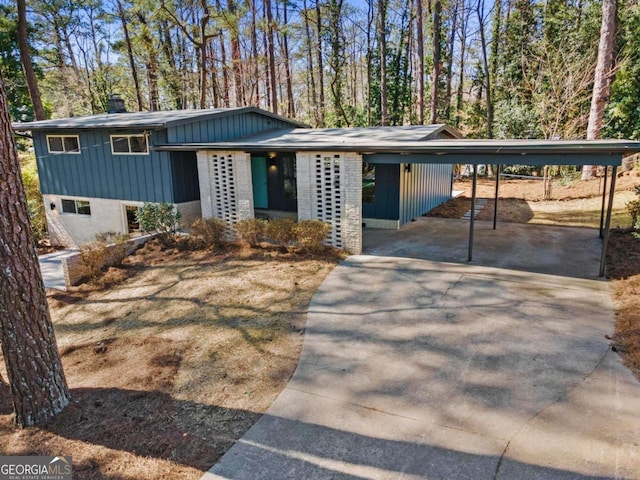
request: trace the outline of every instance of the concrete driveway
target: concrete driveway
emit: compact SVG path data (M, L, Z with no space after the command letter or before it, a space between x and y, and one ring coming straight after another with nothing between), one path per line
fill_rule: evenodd
M595 231L583 230L586 245L574 247L570 259L551 251L552 262L519 259L509 268L502 252L495 252L494 266L439 261L438 255L465 238L466 229L450 223L425 221L412 225L409 234L377 232L378 240L368 238L367 251L387 254L352 256L335 269L319 289L310 308L302 358L291 381L269 410L204 478L249 479L339 479L390 478L499 479L640 478L640 385L611 350L605 336L613 331L613 312L608 283L584 277L598 274L592 255L599 245ZM574 229L544 229L543 236L560 243L576 241ZM504 236L525 235L531 245L542 227L531 227L531 234L509 225L500 228ZM478 254L495 248L489 235L479 234L476 246ZM447 235L428 237L434 224ZM492 263L490 254L478 255L478 263Z

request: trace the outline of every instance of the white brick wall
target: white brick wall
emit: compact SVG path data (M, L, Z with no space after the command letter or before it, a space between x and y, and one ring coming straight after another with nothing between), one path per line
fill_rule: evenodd
M43 195L50 238L52 243L66 246L72 248L76 248L82 244L95 241L96 234L108 232L127 233L127 223L124 209L125 205L135 205L142 206L145 202L138 202L108 199L54 195ZM200 201L195 201L174 205L178 210L182 212L183 216L180 223L187 226L200 215ZM90 203L91 215L67 213L62 212L62 198L87 201ZM50 204L55 204L55 209L51 210Z
M85 197L78 197L54 195L44 195L44 200L49 229L54 234L52 240L73 248L85 243L95 241L95 235L104 232L124 232L124 218L123 201L115 200ZM62 212L61 198L87 201L90 203L91 215L67 213ZM49 209L52 202L56 205L54 210Z
M251 161L251 154L242 152L235 152L233 159L233 166L235 173L235 181L237 200L237 219L242 220L254 218L254 206Z
M344 249L349 252L355 254L359 254L362 250L362 156L353 152L347 152L343 158L344 192L343 196L344 200L344 211L342 221Z
M176 204L177 210L181 213L181 217L179 222L180 228L186 228L190 226L196 219L202 216L201 209L201 203L198 199L198 201L187 202L178 204Z

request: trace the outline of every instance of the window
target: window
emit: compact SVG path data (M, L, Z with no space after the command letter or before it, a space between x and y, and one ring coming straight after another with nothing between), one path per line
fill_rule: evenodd
M138 219L137 215L141 208L138 206L125 205L125 212L126 216L128 233L140 232L141 230Z
M147 136L143 134L139 134L137 135L112 135L111 138L112 154L148 154Z
M75 135L48 135L47 138L48 151L51 153L80 153L79 136Z
M63 213L68 213L86 215L91 215L90 203L88 201L68 199L62 199L62 209Z

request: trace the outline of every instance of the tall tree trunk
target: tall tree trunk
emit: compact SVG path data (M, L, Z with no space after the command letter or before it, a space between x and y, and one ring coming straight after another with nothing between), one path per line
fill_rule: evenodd
M207 0L201 0L201 6L203 11L203 15L200 21L199 27L200 45L199 43L200 51L199 71L200 75L200 98L199 105L201 109L206 108L207 100L207 61L208 57L207 53L208 49L207 47L208 43L207 28L208 24L211 19Z
M227 3L230 16L229 24L232 65L232 70L233 74L236 100L236 106L245 106L246 104L245 92L243 87L242 62L239 35L239 27L237 17L237 9L234 0L228 0Z
M617 7L616 0L603 0L602 7L602 19L596 68L595 70L593 91L587 130L587 140L600 138L604 111L610 92L612 78L616 27L616 11ZM582 172L582 180L593 178L596 174L597 166L593 165L584 165Z
M256 0L251 0L251 42L253 73L252 87L251 91L250 100L251 105L258 107L260 106L259 65L260 64L257 43L258 45L257 36L257 23Z
M431 93L430 122L432 124L436 123L438 119L438 111L439 83L441 67L441 41L440 37L441 29L441 0L435 0L433 11L433 40L432 44L433 52L432 89Z
M182 109L186 108L185 93L181 91L180 84L178 80L180 76L176 67L176 52L174 48L174 42L166 19L162 19L159 28L160 28L159 37L163 39L162 44L162 50L166 59L167 68L164 75L166 81L173 100L174 109Z
M283 0L284 25L285 29L282 35L283 45L284 66L285 70L287 94L288 115L291 119L295 117L295 107L293 95L292 77L289 57L288 34L286 29L288 24L287 0Z
M325 127L325 119L324 115L325 103L324 72L323 49L322 36L322 18L320 0L316 0L317 33L318 45L317 52L318 84L318 90L319 96L318 109L319 127Z
M483 72L485 79L486 116L487 125L486 126L487 138L493 138L493 104L490 71L488 59L488 49L485 29L486 25L484 14L484 0L479 0L477 4L477 8L476 10L481 43L481 52Z
M127 24L127 20L124 9L120 0L116 0L116 3L123 30L128 57L131 69L132 78L136 94L137 106L137 111L143 111L143 101L139 83L137 69Z
M271 109L273 113L278 114L278 102L276 76L274 38L274 24L271 0L265 0L265 9L267 24L267 59L269 71L271 102Z
M2 267L0 274L0 342L7 371L15 413L15 421L20 427L47 423L70 402L70 395L61 363L50 316L27 209L25 191L20 175L20 167L8 112L4 82L0 75L0 177L5 185L0 190L0 263Z
M453 71L453 64L455 41L455 36L457 29L459 2L459 0L456 0L452 7L453 9L451 30L449 39L446 78L446 102L447 100L445 118L448 123L451 119L452 89Z
M387 10L387 0L378 0L378 38L380 62L380 123L383 127L388 124L388 115L387 104L388 100L387 79L387 49L386 34L387 22L386 18Z
M229 70L227 62L225 40L225 36L221 31L218 35L220 54L220 61L222 73L222 81L223 79L222 92L223 105L226 109L230 107L230 96L229 98L230 87ZM222 6L220 0L216 0L216 5L219 12L223 12ZM210 62L214 63L214 54ZM212 71L216 71L213 67Z
M25 0L17 0L18 16L18 44L20 52L21 61L36 120L43 120L46 118L43 106L36 76L33 67L29 50L26 13L26 7Z
M366 32L367 44L366 64L367 72L367 100L366 104L367 118L367 126L372 126L372 92L373 70L372 59L373 55L372 40L372 34L371 30L374 23L374 8L373 4L374 0L367 0L368 9L367 10L367 27Z
M416 0L416 40L417 44L418 70L416 73L418 82L417 101L418 124L423 125L425 120L424 111L425 85L424 44L424 21L422 0Z
M312 48L313 45L310 26L309 17L310 12L307 6L307 0L303 0L303 11L304 23L307 45L306 51L307 57L307 69L310 91L309 89L308 100L310 110L312 110L315 122L315 126L319 126L319 119L317 115L317 110L316 106L317 100L316 84L315 80L314 63Z

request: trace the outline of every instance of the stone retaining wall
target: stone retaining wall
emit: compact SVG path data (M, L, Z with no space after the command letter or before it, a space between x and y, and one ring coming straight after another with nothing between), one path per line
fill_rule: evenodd
M81 252L76 253L61 259L64 276L65 286L67 288L79 285L85 277L85 270L81 260ZM106 245L111 253L101 267L114 265L139 248L156 234L152 234L131 239L126 242L126 252L123 257L121 246L116 244Z

